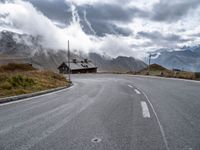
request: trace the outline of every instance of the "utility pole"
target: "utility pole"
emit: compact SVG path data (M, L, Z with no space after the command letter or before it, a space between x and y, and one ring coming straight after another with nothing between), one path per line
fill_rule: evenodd
M70 83L71 81L71 75L70 77L71 72L70 65L70 50L69 39L68 42L68 66L69 68L68 73L68 77Z
M150 70L151 60L152 54L150 52L149 57L149 61L148 70L148 74L150 74Z

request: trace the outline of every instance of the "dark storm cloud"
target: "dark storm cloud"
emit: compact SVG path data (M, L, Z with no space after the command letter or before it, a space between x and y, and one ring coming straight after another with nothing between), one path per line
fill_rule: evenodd
M91 5L86 4L80 5L76 5L76 9L80 17L80 21L83 29L87 34L94 34L93 29L97 36L104 36L107 34L117 34L125 36L129 36L133 34L133 31L128 28L123 28L116 25L119 23L125 25L132 22L135 18L139 18L145 22L145 20L154 22L167 23L174 23L183 18L187 15L189 11L194 10L200 5L200 0L161 0L153 5L152 10L142 10L145 8L134 6L130 7L126 7L123 5L124 3L128 4L131 0L126 0L125 2L120 0L116 0L116 3L95 3ZM31 3L46 16L52 20L65 24L70 23L71 19L72 19L70 7L71 3L64 0L30 0ZM162 33L158 31L151 32L139 32L136 38L142 38L151 40L145 45L140 45L146 47L155 44L165 46L174 45L178 43L182 43L195 40L194 39L184 38L180 36L176 31L175 34ZM179 33L185 31L184 27L179 30ZM84 15L84 11L86 14L87 21L85 20ZM88 27L88 21L92 25Z
M79 15L83 11L87 11L87 16L89 20L93 23L97 22L97 19L99 23L103 22L104 23L112 21L129 22L134 18L137 17L145 19L149 19L154 21L163 22L161 21L170 22L176 21L187 15L188 11L197 8L200 4L200 0L160 0L158 3L154 4L153 8L151 12L144 10L142 10L136 7L128 8L123 7L123 5L122 1L117 2L119 3L111 4L99 4L99 3L92 5L83 5L77 6L77 8L79 12ZM31 3L41 11L48 17L53 20L55 20L64 23L70 23L71 13L69 12L70 8L70 3L66 3L65 0L30 0ZM126 3L130 1L131 0L126 0Z
M98 36L103 36L106 34L120 34L126 36L130 35L132 33L129 29L116 26L113 22L113 21L124 22L130 22L134 16L144 16L147 14L146 13L136 8L132 8L126 9L118 5L104 4L99 4L97 5L88 5L76 6L77 8L78 13L80 17L81 23L83 25L83 29L86 33L91 34L83 16L83 12L86 11L87 13L87 18L96 32ZM70 22L71 20L70 4L64 2L66 1L62 0L54 1L49 1L31 0L30 2L39 10L46 16L51 19L65 24Z
M178 43L182 43L192 40L190 39L185 39L178 35L174 34L167 34L165 35L157 31L153 31L155 32L138 32L137 35L139 38L144 38L149 39L153 42L160 45L166 45L175 43L175 45L178 41Z
M63 23L69 23L71 19L70 7L67 5L66 4L64 0L57 0L53 1L55 0L50 1L44 0L30 0L31 3L40 11L46 16L52 20L53 20Z
M132 35L132 31L128 28L116 27L118 26L113 25L113 27L117 33L123 35L124 36L128 36Z
M103 19L104 18L100 19L96 19L98 18L94 16L96 15L88 15L91 14L87 12L87 18L89 22L90 22L92 27L95 31L97 36L105 36L105 34L117 34L125 36L128 36L132 34L132 32L129 28L125 28L121 27L118 26L113 23L113 20L109 19L111 20ZM83 27L83 29L86 33L91 34L91 32L86 23L83 16L83 9L81 9L80 11L79 9L79 14L81 21L81 23Z
M130 29L126 28L119 27L111 23L107 22L100 21L102 22L92 22L93 28L96 32L97 35L100 36L105 36L105 34L117 34L125 36L128 36L132 34L132 31Z
M160 2L155 4L153 8L153 16L151 18L156 21L164 21L171 22L176 21L180 19L186 15L187 15L188 11L197 8L200 4L200 0L176 0L172 1L166 0L160 0Z
M93 28L96 32L98 36L103 36L106 34L120 34L124 36L128 36L133 33L131 31L131 30L127 28L123 28L119 27L112 22L118 22L127 23L131 22L134 17L137 16L141 16L146 17L147 15L147 13L139 9L135 8L127 8L125 9L119 5L103 4L99 4L97 5L85 5L77 7L80 17L81 15L81 20L83 20L83 13L84 11L87 12L87 18L90 22ZM82 23L84 24L84 20Z
M86 5L79 7L78 8L78 9L80 13L78 14L81 14L81 12L86 11L88 20L90 21L93 26L94 29L97 33L97 35L102 36L106 34L120 34L125 36L129 36L131 33L131 31L127 28L121 28L117 26L113 23L113 21L118 22L128 23L131 22L134 17L138 16L143 17L147 17L147 13L146 12L136 8L127 8L125 9L119 5L103 4L100 4L96 5Z
M131 20L132 19L134 15L139 15L143 12L136 8L127 9L123 9L121 6L117 5L103 4L99 4L97 5L87 5L77 6L77 8L80 16L85 10L87 13L87 18L88 16L89 20L108 21L112 21L110 20L117 21L123 21L127 22ZM44 13L44 15L51 19L56 20L60 20L58 21L62 22L66 21L66 18L71 15L70 8L70 4L64 2L66 1L62 0L55 1L51 1L43 0L45 1L37 0L30 0L30 1L36 8Z
M87 11L88 17L89 19L94 20L112 21L130 22L134 17L143 16L141 17L147 16L147 13L137 8L123 8L123 7L119 5L103 4L99 4L97 5L88 5L82 6L78 8L80 11L84 11L83 10Z
M105 36L105 34L117 34L125 36L128 36L132 34L132 31L130 29L126 28L122 28L115 25L111 23L102 21L90 21L92 25L92 27L95 31L97 36ZM83 30L88 34L93 34L90 30L87 25L84 21L85 20L81 20L81 24L83 25Z
M0 0L1 3L5 3L5 0Z

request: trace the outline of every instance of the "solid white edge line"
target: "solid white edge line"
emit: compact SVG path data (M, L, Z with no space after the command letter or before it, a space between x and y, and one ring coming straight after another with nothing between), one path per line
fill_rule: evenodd
M44 94L38 96L34 96L32 97L19 100L14 101L1 104L0 103L0 107L13 104L27 101L31 101L30 100L42 97L54 94L67 90L72 89L70 88L74 87L74 85L68 88L53 92Z
M200 83L200 81L196 80L183 79L179 78L172 78L162 77L156 76L152 76L138 75L129 75L131 76L144 78L157 79L171 80L178 81L182 81L194 83Z
M150 113L146 102L145 101L141 101L142 113L144 118L150 118Z
M167 140L164 130L162 124L161 124L157 114L151 102L146 94L140 89L140 90L143 94L147 100L155 116L160 129L161 134L165 145L167 150L170 150Z
M138 94L141 94L139 90L135 89L134 91Z

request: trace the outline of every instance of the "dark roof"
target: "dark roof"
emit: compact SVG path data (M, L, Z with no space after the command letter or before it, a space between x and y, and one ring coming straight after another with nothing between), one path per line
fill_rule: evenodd
M73 70L87 69L91 69L98 68L90 61L87 62L87 63L83 61L77 61L76 63L72 62L70 62L70 69ZM60 68L61 66L64 65L68 66L68 62L64 62L61 64L62 65L57 68Z

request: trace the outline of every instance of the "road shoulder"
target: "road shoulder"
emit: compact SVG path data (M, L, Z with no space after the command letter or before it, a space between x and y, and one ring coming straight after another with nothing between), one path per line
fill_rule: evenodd
M26 94L15 96L8 97L4 98L0 98L0 104L4 104L6 103L13 102L24 99L29 98L30 98L43 95L55 92L66 89L72 86L74 84L69 84L69 85L62 87L52 89L43 91L36 92L34 93Z

